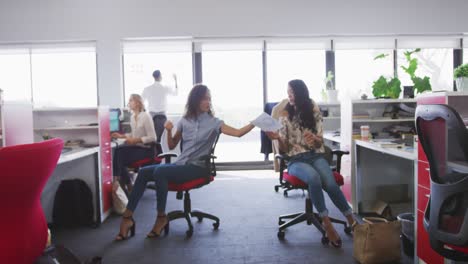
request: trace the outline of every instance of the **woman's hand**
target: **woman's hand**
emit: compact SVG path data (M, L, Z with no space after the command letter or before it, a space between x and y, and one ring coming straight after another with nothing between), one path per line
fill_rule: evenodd
M134 145L138 143L140 143L141 140L138 138L133 138L129 137L131 138L127 138L125 141L126 144L130 145Z
M125 138L125 135L123 135L117 132L113 132L111 135L112 138Z
M307 145L308 144L310 146L315 146L316 142L321 140L320 139L320 138L313 133L309 131L305 131L304 134L304 139Z
M278 132L267 131L265 132L269 139L272 140L276 140L280 139L280 136Z
M173 124L170 120L167 120L164 125L165 129L169 131L172 131L173 127L174 127Z

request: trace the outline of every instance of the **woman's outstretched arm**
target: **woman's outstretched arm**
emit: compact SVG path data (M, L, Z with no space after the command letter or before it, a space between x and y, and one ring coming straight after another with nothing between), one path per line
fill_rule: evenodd
M224 124L221 127L221 132L224 134L231 136L237 137L241 137L249 132L255 127L253 124L249 123L249 124L239 129L234 128L228 125Z

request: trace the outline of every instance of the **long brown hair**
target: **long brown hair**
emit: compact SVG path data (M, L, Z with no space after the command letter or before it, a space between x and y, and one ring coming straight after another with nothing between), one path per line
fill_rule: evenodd
M189 94L187 102L185 107L185 111L184 118L190 119L194 119L199 115L200 109L200 104L201 102L204 98L207 93L210 94L210 91L206 85L200 84L196 84L191 90ZM210 105L210 109L207 113L212 116L214 115L211 104Z
M305 128L311 129L313 133L316 133L317 129L313 110L314 106L312 101L309 96L309 92L307 86L302 80L297 79L291 80L288 84L291 88L294 95L296 108L289 103L287 104L285 109L287 110L290 122L296 116L298 116L300 125Z

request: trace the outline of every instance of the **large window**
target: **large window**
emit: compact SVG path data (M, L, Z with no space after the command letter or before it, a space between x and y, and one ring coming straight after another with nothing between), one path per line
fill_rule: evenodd
M316 101L322 101L321 91L325 88L324 78L326 73L325 66L325 50L271 50L267 49L267 92L268 102L276 102L288 97L287 96L287 83L293 79L301 79L305 82L309 89L310 96Z
M372 92L372 86L374 81L375 81L382 75L389 78L393 77L393 50L389 49L352 49L348 50L335 50L336 85L340 99L348 98L357 99L363 94L365 94L369 97L373 97ZM374 60L375 57L382 53L387 55L385 58Z
M98 105L97 96L96 56L95 47L80 48L33 48L31 56L33 97L34 105L39 106L70 107L94 107Z
M412 86L413 84L409 76L401 67L402 65L407 67L408 63L404 54L405 51L412 51L419 47L421 51L412 54L412 58L416 58L418 61L418 67L415 74L416 76L421 77L428 76L433 90L446 90L450 91L453 90L453 48L460 48L460 37L420 37L416 38L412 37L402 38L404 37L398 39L397 45L398 47L398 75L402 83L402 86Z
M213 105L216 116L223 120L228 125L239 128L247 124L263 111L262 58L261 45L222 45L213 45L214 46L207 45L203 48L202 55L203 82L208 86L211 91ZM256 127L252 132L239 139L237 138L222 136L219 141L216 152L220 161L246 161L263 160L263 156L260 153L260 135L259 131Z
M130 42L124 43L124 55L123 53L124 70L125 104L128 100L130 94L134 93L141 94L144 88L154 83L154 79L152 76L153 71L160 70L163 84L174 88L173 74L177 74L178 92L177 96L168 96L167 112L170 114L177 114L179 115L183 113L188 94L193 85L192 55L190 42L157 42L153 41L149 42L141 41L139 42Z
M69 43L65 44L48 44L21 46L22 47L4 48L0 47L0 71L3 75L0 79L0 86L5 92L5 100L25 100L32 101L35 107L94 107L98 105L97 96L96 55L94 43Z
M13 48L0 48L0 87L4 92L4 100L24 100L31 101L31 85L30 62L29 49Z
M9 49L0 47L0 71L1 75L0 80L0 87L4 92L4 100L24 100L31 101L31 75L29 51L28 49Z
M463 50L463 61L464 65L466 63L468 63L468 42L466 45L465 43L465 48ZM467 41L468 41L468 39L464 40Z
M429 76L431 85L433 91L442 90L453 90L453 49L445 48L424 48L419 52L413 53L412 57L416 58L418 61L418 67L415 74L419 77ZM403 52L413 50L415 49L398 49L398 74L400 81L401 79L402 86L412 86L413 84L410 77L401 67L402 66L408 67L408 63Z

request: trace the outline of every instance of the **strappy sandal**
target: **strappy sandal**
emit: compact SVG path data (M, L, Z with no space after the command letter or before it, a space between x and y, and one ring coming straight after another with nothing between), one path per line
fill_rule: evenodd
M335 229L334 231L336 235L337 235L338 239L334 241L332 241L328 235L328 232L327 235L328 240L329 238L329 242L333 247L337 248L341 248L342 246L342 241L337 232L336 231Z
M133 218L132 216L124 216L123 219L131 220L132 224L130 227L129 226L125 234L120 233L116 236L115 241L123 241L134 236L135 235L136 223ZM129 234L130 232L130 236Z
M169 231L169 220L167 219L167 215L158 215L157 218L166 218L167 220L166 224L162 226L158 233L153 230L151 230L150 233L147 234L147 238L153 238L158 237L162 234L161 233L163 229L166 236L167 235Z

